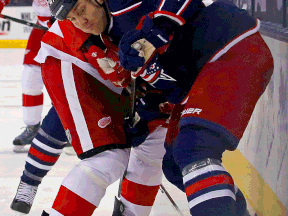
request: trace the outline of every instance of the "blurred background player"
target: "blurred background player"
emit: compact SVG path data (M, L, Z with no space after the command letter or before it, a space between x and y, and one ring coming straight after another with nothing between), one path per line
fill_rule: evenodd
M0 13L1 13L5 5L9 4L10 0L0 0Z
M26 125L25 130L18 136L13 140L14 149L12 150L15 152L24 152L24 146L30 144L40 128L41 116L43 108L43 83L41 73L40 64L33 60L37 54L40 47L40 42L45 32L44 30L33 28L30 34L25 52L23 66L24 64L24 69L22 73L21 79L22 95L22 100L23 120ZM51 19L52 19L50 11L48 6L45 0L33 0L32 6L38 18L37 23L38 24L48 28L52 23Z

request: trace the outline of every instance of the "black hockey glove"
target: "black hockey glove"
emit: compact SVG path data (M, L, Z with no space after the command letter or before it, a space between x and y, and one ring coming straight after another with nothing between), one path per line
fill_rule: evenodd
M129 122L125 122L124 125L126 136L127 142L130 142L133 147L134 147L138 146L144 142L149 134L150 134L148 124L150 122L157 119L168 119L170 115L170 114L162 111L164 110L160 105L160 104L164 104L165 100L165 96L161 94L157 93L147 93L144 97L140 98L137 102L136 112L140 119L135 125L136 126L132 127L129 124Z
M146 120L141 120L133 127L131 127L130 124L126 123L124 123L125 132L127 143L131 143L132 148L133 147L136 147L143 143L146 139L150 133L149 130L148 125L148 121Z

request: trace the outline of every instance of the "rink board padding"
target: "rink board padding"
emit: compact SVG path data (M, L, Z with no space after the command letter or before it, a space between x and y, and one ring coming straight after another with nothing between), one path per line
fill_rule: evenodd
M0 48L24 48L22 49L26 48L28 40L0 40Z
M224 167L229 171L237 185L241 190L257 215L258 216L286 216L288 212L286 212L284 205L280 201L277 196L270 187L264 180L253 166L242 154L239 150L232 151L234 152L227 151L224 153L223 162Z

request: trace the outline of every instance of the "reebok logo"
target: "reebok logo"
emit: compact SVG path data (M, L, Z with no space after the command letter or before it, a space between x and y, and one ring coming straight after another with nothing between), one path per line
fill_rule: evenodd
M57 11L55 15L56 18L58 15L62 10L64 6L62 4L59 9Z
M98 125L100 128L104 128L111 123L111 118L109 115L108 117L104 117L98 121Z
M181 112L181 116L185 115L186 114L192 114L197 113L199 115L202 110L203 109L195 108L190 108L186 109Z
M165 43L166 43L170 42L164 38L159 34L156 36Z

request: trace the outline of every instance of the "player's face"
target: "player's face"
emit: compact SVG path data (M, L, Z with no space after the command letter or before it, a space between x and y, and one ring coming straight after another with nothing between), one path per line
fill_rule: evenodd
M73 8L68 14L67 19L71 21L74 25L75 26L80 29L86 33L90 33L95 35L99 35L104 31L107 24L107 19L106 14L104 8L95 2L95 0L78 0L76 4ZM99 3L102 4L104 0L98 0Z

